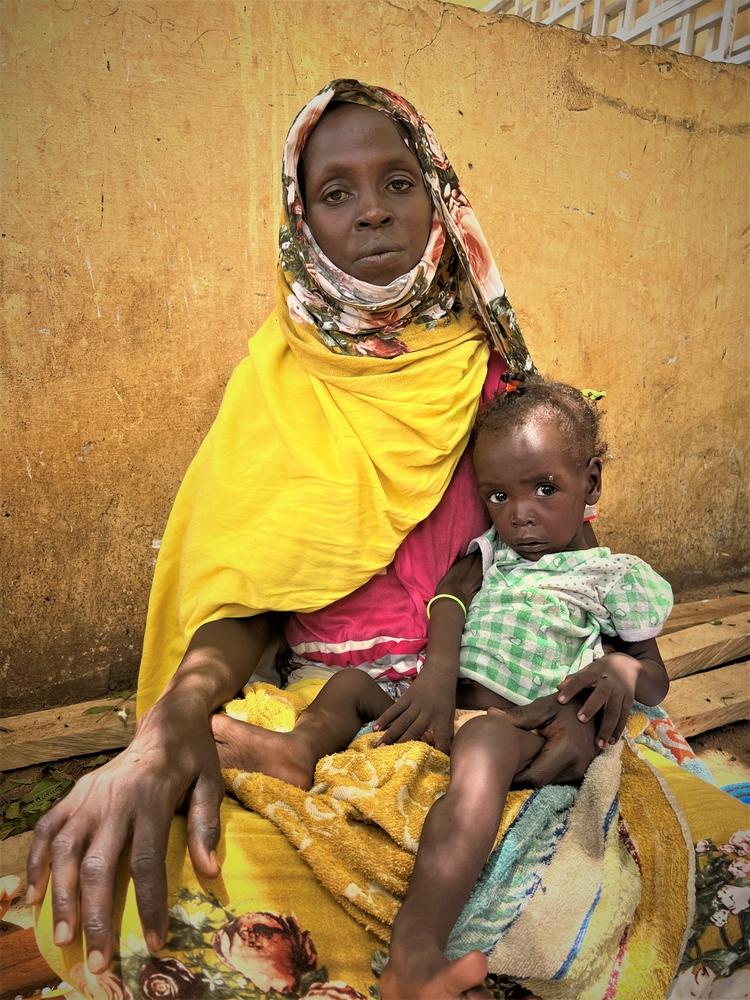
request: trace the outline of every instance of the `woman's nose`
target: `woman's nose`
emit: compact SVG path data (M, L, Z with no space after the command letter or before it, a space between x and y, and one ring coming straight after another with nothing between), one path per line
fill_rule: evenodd
M380 199L375 195L370 195L362 199L360 210L357 215L356 224L357 228L364 229L375 226L375 227L388 224L392 219L392 213L382 204Z

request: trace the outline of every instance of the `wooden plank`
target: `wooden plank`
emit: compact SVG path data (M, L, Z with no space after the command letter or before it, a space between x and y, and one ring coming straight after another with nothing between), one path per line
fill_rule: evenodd
M689 737L732 722L750 719L750 659L745 661L677 680L671 685L669 693L662 706L684 736Z
M28 991L38 991L45 986L55 986L60 982L60 978L48 965L39 952L33 928L27 929L14 929L0 935L0 1000L11 999L20 994L28 995Z
M666 635L681 629L722 619L745 611L750 612L750 597L746 594L733 594L723 597L682 603L675 605L662 633Z
M720 625L705 624L696 626L658 638L657 642L671 681L750 655L750 612L740 614L723 618Z
M0 763L0 770L4 771L79 755L124 747L131 741L135 731L134 702L105 698L89 702L1 719L0 730L3 748ZM86 710L99 705L107 706L113 710L100 714L86 714ZM124 723L113 711L122 707L127 713L127 719Z

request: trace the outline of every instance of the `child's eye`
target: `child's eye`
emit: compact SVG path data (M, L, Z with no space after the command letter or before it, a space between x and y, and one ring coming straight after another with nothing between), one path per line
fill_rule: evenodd
M505 501L507 498L506 494L500 491L492 491L487 498L488 502L492 504L499 504Z
M537 490L537 494L548 497L554 495L557 491L557 487L550 483L543 483L538 486Z

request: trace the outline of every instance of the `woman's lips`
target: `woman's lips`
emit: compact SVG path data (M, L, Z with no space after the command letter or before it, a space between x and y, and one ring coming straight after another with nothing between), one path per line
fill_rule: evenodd
M357 258L358 263L366 263L370 262L377 263L390 259L402 253L404 249L398 245L386 244L369 246L362 255Z

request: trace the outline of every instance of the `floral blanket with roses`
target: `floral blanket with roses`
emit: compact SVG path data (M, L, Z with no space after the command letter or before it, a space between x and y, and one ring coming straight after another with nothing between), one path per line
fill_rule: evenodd
M310 932L303 929L294 915L268 912L248 912L236 917L213 894L182 889L169 912L170 930L168 945L163 954L154 956L135 940L121 955L117 968L97 977L89 973L84 962L73 966L67 974L70 988L65 995L71 1000L199 1000L258 1000L279 995L300 1000L366 1000L362 993L342 981L329 981L327 968L319 962L317 950Z
M601 755L600 768L580 791L544 789L511 797L493 854L451 940L453 954L477 945L487 951L494 971L487 985L497 999L588 997L597 1000L636 998L726 1000L748 996L750 919L750 837L745 806L689 772L684 763L696 764L691 750L666 718L634 717L630 740L617 754ZM246 788L257 800L253 812L227 798L222 807L222 879L201 885L191 868L182 818L174 822L169 844L170 934L165 949L151 955L144 944L131 884L120 919L118 957L108 972L96 977L86 971L80 942L61 951L52 944L50 898L36 928L41 951L68 986L68 1000L151 1000L167 998L356 1000L375 997L388 926L406 886L419 836L419 819L447 776L447 758L421 743L382 748L374 768L366 734L345 753L321 761L320 784L309 794L260 776L225 773L235 789ZM242 702L227 707L270 728L288 729L314 694L255 685ZM538 971L562 954L572 926L559 933L560 912L582 911L590 899L592 908L563 963L567 970L559 979L538 980ZM325 825L331 826L339 868L332 859L327 872L309 848ZM390 823L364 822L386 785L398 808ZM543 950L537 948L528 921L535 914L541 921ZM670 751L660 756L652 749L661 737ZM619 759L620 795L611 794ZM342 890L333 883L349 869L350 875ZM377 926L377 936L362 926Z

